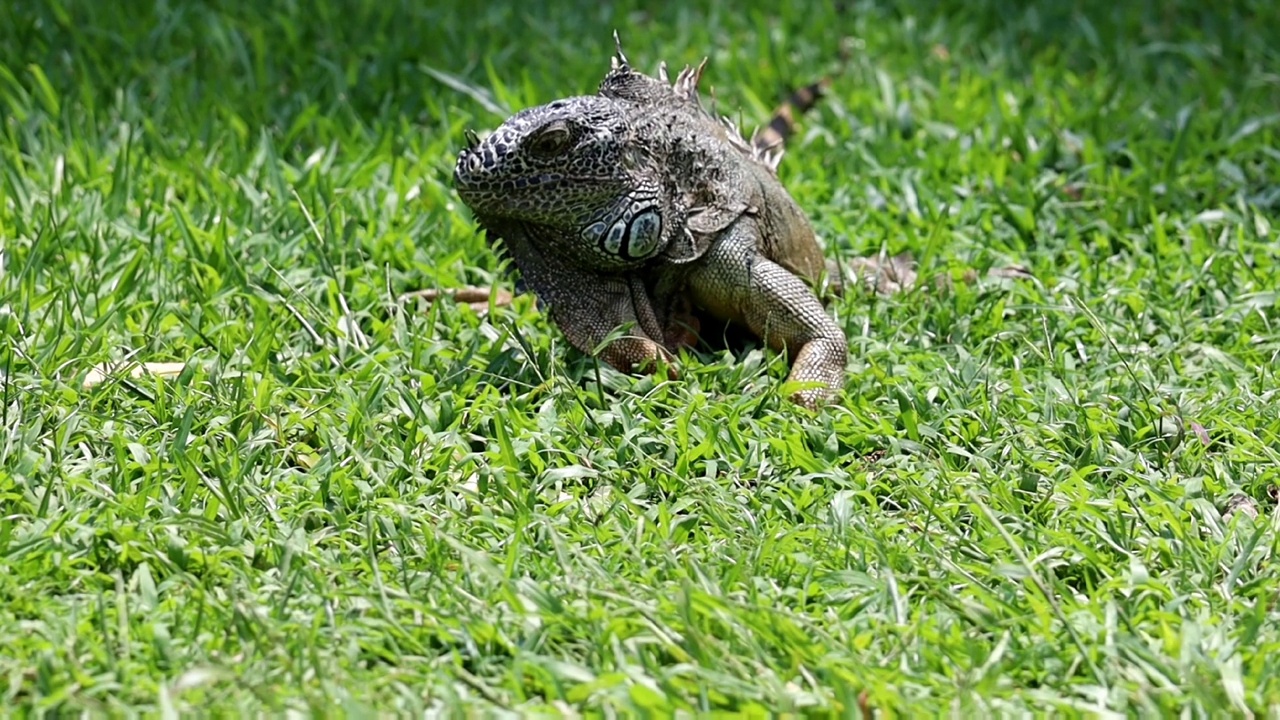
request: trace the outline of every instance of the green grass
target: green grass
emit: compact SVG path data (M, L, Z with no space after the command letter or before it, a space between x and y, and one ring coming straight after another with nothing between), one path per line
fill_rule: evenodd
M0 2L0 647L0 706L40 712L354 715L464 706L474 712L668 714L679 710L835 714L1266 714L1280 714L1280 621L1276 489L1280 484L1280 5L1270 2L851 2L841 17L827 3L638 7L640 3L254 2ZM750 131L790 87L832 70L841 36L858 38L848 69L794 139L780 171L836 257L911 250L928 276L1024 264L1037 280L988 280L882 298L855 292L832 305L852 348L845 394L816 415L788 405L780 388L786 363L771 354L686 356L679 382L622 376L573 352L527 296L482 318L465 306L399 300L410 289L510 282L449 185L464 128L492 129L507 111L593 89L607 68L614 27L641 68L711 59L705 82ZM186 363L178 377L115 377L86 389L90 369L124 359Z

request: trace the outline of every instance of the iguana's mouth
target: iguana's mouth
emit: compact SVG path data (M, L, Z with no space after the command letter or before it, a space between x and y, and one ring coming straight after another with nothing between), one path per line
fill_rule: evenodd
M486 191L501 192L524 191L534 189L551 189L568 180L564 176L552 175L529 176L505 179L481 178L469 178L462 174L458 174L454 177L459 188L482 192Z

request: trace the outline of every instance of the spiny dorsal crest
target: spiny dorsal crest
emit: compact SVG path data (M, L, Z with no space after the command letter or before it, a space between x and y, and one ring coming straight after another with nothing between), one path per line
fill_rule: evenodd
M677 78L674 84L674 89L677 95L682 95L701 108L701 100L698 90L698 84L707 63L707 58L704 58L696 68L686 65Z
M615 46L616 50L615 54L611 59L611 67L613 71L617 71L621 69L630 66L623 52L618 32L615 30L613 34L615 42Z
M656 79L634 70L623 52L619 35L614 31L615 53L611 58L611 70L601 84L599 91L601 95L616 97L642 102L656 102L673 97L687 102L703 114L722 125L731 144L746 155L775 172L783 155L782 140L776 133L762 133L758 128L749 143L742 135L738 126L731 118L718 114L713 91L711 108L704 107L698 86L709 59L704 58L696 67L685 65L671 85L666 61L660 62Z

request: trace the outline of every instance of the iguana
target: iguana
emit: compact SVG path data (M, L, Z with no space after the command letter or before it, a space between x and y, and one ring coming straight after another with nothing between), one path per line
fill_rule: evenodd
M848 349L844 332L827 314L814 289L826 272L826 263L809 221L779 181L776 170L782 152L775 145L790 130L786 120L749 144L729 120L716 117L702 106L697 86L706 63L684 69L671 84L664 63L655 79L633 69L619 47L596 95L566 98L516 113L482 141L468 131L468 146L458 154L454 176L456 190L491 240L511 257L528 287L549 307L552 319L574 346L625 372L655 368L688 340L680 324L698 313L742 325L775 350L787 350L792 362L788 380L818 383L792 396L797 403L812 408L829 399L842 387ZM606 338L624 324L632 329L601 347Z

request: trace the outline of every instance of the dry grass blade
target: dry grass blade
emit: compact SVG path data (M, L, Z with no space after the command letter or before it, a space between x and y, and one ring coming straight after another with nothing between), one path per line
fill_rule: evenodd
M147 375L165 378L176 377L185 369L187 362L145 362L125 361L114 363L105 363L90 370L86 375L82 384L85 388L93 387L115 377L125 376L131 378L136 378Z
M400 296L402 300L422 299L430 303L442 299L450 299L458 303L466 304L474 311L479 314L486 314L491 307L499 307L510 305L514 298L513 294L509 291L501 288L493 288L474 286L439 289L424 289L405 293Z

